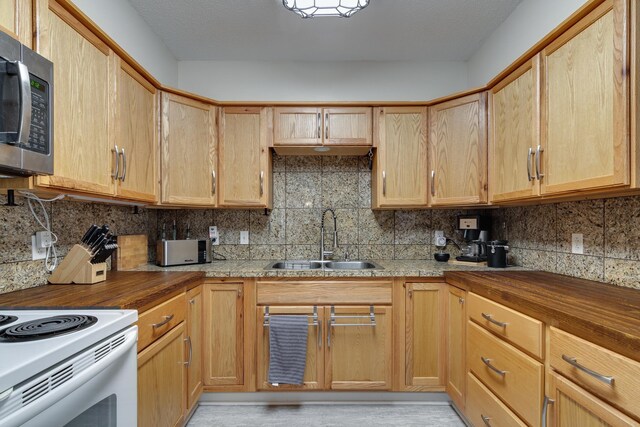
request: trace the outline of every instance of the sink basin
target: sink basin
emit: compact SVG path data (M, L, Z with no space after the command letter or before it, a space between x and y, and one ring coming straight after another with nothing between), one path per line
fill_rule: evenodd
M266 269L272 269L295 270L307 270L322 269L322 263L318 261L295 260L297 261L279 261L271 264L266 267Z
M373 263L368 261L330 261L325 263L325 268L335 270L357 270L374 269L378 269L382 267L380 267Z
M369 261L320 261L296 260L292 261L278 261L268 265L265 269L288 270L318 270L322 269L339 270L356 270L377 269L381 269L383 268Z

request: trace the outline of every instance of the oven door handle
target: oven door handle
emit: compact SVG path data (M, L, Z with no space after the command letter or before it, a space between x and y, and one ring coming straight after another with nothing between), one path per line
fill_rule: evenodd
M134 348L137 342L137 326L133 326L124 332L124 342L117 347L89 368L73 376L73 378L38 398L29 404L29 410L17 411L2 420L6 422L8 426L21 425L32 418L34 414L40 413L73 392L81 386L89 381L118 360L126 353ZM105 344L92 346L94 353ZM80 359L85 358L87 354L87 349L80 353ZM74 361L78 357L73 357L67 361L70 362Z

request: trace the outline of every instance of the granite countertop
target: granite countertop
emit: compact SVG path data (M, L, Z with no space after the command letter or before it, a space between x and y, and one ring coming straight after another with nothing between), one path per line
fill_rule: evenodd
M505 271L527 270L521 267L509 267L505 269L490 268L483 266L479 266L437 262L433 260L370 260L384 268L368 270L268 270L264 267L275 261L263 260L236 260L234 261L215 261L209 264L201 264L167 267L159 267L154 264L148 264L137 268L136 271L191 271L204 272L206 277L234 277L238 278L247 277L442 277L446 271Z

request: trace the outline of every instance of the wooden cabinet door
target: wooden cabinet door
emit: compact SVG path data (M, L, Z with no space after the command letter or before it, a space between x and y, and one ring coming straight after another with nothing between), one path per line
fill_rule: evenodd
M0 2L0 31L7 33L18 40L26 46L31 47L32 43L32 0L4 0Z
M244 385L244 361L243 288L243 284L204 284L204 291L204 384L208 386L217 386Z
M406 283L405 306L405 386L445 386L445 358L446 354L445 341L445 310L447 299L446 288L444 284L436 283Z
M265 307L258 307L256 328L257 334L257 386L259 390L322 390L324 386L324 336L323 331L324 317L322 308L319 308L317 325L313 326L313 307L309 306L296 307L272 306L269 310L270 315L308 315L310 324L307 342L307 361L302 385L281 384L275 388L268 382L269 360L269 327L264 325L264 319Z
M447 324L447 377L446 390L449 396L459 409L464 410L465 406L466 388L465 349L466 333L466 292L453 286L449 286L447 294L448 303Z
M432 206L463 205L487 203L487 136L486 93L480 93L442 103L429 108L429 125L430 129L429 150L429 180Z
M181 323L171 331L141 352L138 356L138 427L173 427L181 424L185 413L186 403L186 382L185 349L184 345L185 337L185 323Z
M37 176L35 185L113 196L115 183L113 175L115 164L114 158L115 124L115 81L117 57L103 42L55 1L37 0L37 17L39 24L36 41L37 51L54 63L55 86L53 135L54 141L54 176Z
M492 202L531 198L539 195L539 183L534 170L535 153L540 141L540 59L539 55L524 64L492 89L489 102L491 123L490 129L489 156L489 188Z
M215 107L189 98L167 93L162 93L162 134L161 138L162 150L162 203L184 205L216 206L216 148Z
M203 351L202 341L203 339L203 303L202 286L199 286L187 292L187 348L189 364L187 366L187 414L191 410L198 401L203 389L203 375L202 371Z
M589 393L570 381L551 371L548 376L550 392L552 401L548 405L547 415L550 425L557 427L584 427L623 426L636 426L640 424Z
M321 127L322 123L321 114L321 109L312 107L276 107L274 110L274 135L273 146L307 146L322 145L322 140Z
M543 195L589 189L629 185L629 140L628 93L629 89L627 36L628 32L628 2L624 0L607 0L542 51L543 72L542 115L541 191Z
M411 207L426 207L428 203L427 182L427 109L423 107L380 107L375 110L374 121L374 142L377 147L377 151L372 173L372 208Z
M325 382L329 390L390 390L392 385L392 311L391 307L377 306L375 310L376 325L372 326L369 318L370 306L335 307L335 315L340 316L362 316L362 318L336 318L336 324L362 324L362 326L345 326L331 325L329 307L325 307L325 317L327 321L327 336L325 360Z
M117 79L118 93L118 118L117 123L119 136L116 145L120 145L120 152L119 177L117 183L117 195L131 199L153 202L157 201L158 178L157 173L157 134L156 119L157 115L156 88L124 61L119 60Z
M348 107L344 108L324 108L323 113L324 133L323 144L328 145L367 146L372 146L372 109L369 107Z
M272 204L271 189L272 180L271 173L271 154L269 149L272 132L272 118L271 109L266 107L226 107L221 110L219 129L220 196L219 201L220 206L229 207L258 207L271 208Z

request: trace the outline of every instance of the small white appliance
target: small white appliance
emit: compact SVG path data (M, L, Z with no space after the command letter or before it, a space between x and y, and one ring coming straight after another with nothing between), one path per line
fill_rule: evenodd
M0 427L11 427L18 426L37 427L65 426L122 427L135 426L137 422L137 361L136 356L137 326L133 325L137 319L137 310L101 309L19 310L0 310L0 419Z

